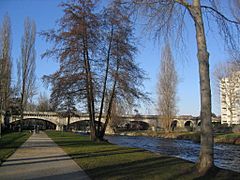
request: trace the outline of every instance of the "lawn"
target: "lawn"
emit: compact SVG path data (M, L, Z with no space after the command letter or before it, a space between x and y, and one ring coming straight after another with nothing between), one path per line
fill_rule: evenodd
M5 160L12 154L15 152L18 147L22 144L29 138L31 134L25 131L23 132L16 132L4 134L0 140L0 164Z
M53 131L48 131L47 134L60 146L72 157L79 166L83 168L86 173L93 179L185 179L183 180L196 178L201 179L238 179L240 174L233 172L216 168L215 168L208 174L202 177L197 172L193 163L177 158L167 156L163 156L152 153L142 149L122 147L105 142L97 143L90 141L88 136L81 136L73 133L65 132L64 133Z

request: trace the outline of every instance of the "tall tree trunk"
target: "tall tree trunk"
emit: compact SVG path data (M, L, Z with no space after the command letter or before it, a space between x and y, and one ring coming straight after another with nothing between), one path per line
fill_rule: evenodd
M87 78L86 82L87 84L87 95L88 103L88 107L90 122L90 127L91 131L90 134L91 140L95 141L97 138L96 133L95 120L94 103L92 87L91 82L92 84L91 76L89 71L89 64L87 61L85 65L88 67L86 70Z
M25 77L23 80L22 90L21 94L20 109L20 122L19 131L22 131L23 127L23 115L26 103L25 105Z
M109 69L110 55L112 43L113 32L113 28L112 26L111 32L109 44L107 55L106 62L106 67L104 81L103 86L102 97L101 101L100 110L98 121L98 135L100 136L101 119L102 117L103 107L105 99L105 95L106 91L107 81Z
M95 113L93 89L91 69L90 66L88 53L87 40L86 42L87 36L86 34L86 39L84 39L84 60L86 76L87 96L88 103L88 107L90 122L90 130L91 128L90 136L91 140L95 141L96 140L97 140L96 128L95 123Z
M67 131L71 130L70 129L70 120L71 116L69 112L67 119Z
M109 122L110 116L111 118L112 104L115 97L116 86L117 82L119 67L119 61L118 59L116 70L116 75L114 81L114 83L112 89L111 96L110 96L108 108L105 120L105 122L102 129L100 134L99 137L100 140L103 140L105 135L106 129Z
M206 37L205 38L204 26L202 17L202 13L200 4L200 0L194 0L193 6L190 10L190 14L191 14L194 20L196 31L197 48L198 52L197 54L199 65L200 86L201 108L201 144L199 160L198 165L198 170L200 173L204 173L208 171L214 165L213 158L213 134L211 118L211 91L210 87L209 66L209 54L207 50Z
M99 138L101 140L103 140L105 135L106 129L109 122L110 116L111 118L112 105L115 95L116 81L115 79L111 95L109 102L109 104L105 120L105 122L102 128Z
M233 111L231 107L230 109L230 127L232 127L233 117Z

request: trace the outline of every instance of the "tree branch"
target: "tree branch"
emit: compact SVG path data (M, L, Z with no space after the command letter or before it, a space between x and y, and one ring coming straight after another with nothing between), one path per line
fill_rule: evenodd
M212 11L225 20L231 23L235 24L240 25L240 23L236 21L232 20L228 18L224 15L212 7L203 5L202 4L201 8L211 10Z

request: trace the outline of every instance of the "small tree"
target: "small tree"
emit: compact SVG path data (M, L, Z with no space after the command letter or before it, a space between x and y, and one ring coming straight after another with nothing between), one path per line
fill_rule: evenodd
M170 46L168 43L163 49L162 55L161 58L160 67L159 80L157 85L158 101L158 111L161 118L162 123L161 121L162 126L165 130L166 131L171 131L171 124L172 120L176 114L177 110L176 106L177 102L176 97L177 85L178 81L177 74L175 67L175 65Z
M38 98L37 107L37 111L45 112L50 111L50 101L46 93L40 93L39 97Z

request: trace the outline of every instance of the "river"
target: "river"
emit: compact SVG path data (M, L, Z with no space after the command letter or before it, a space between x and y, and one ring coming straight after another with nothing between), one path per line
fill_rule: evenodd
M107 136L106 139L113 144L117 144L122 146L142 148L147 150L153 152L164 154L171 156L177 157L191 161L196 162L198 158L200 148L200 144L194 143L189 140L181 140L169 139L149 137L136 136ZM214 159L215 165L224 169L234 170L232 171L240 172L240 145L215 144L214 149Z

